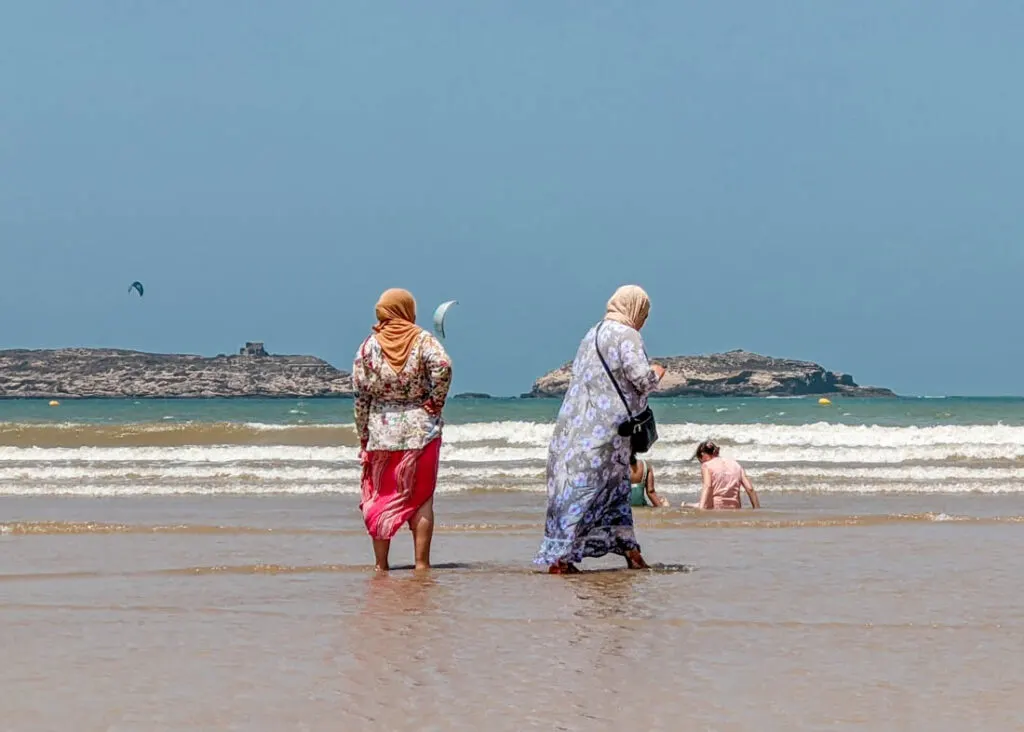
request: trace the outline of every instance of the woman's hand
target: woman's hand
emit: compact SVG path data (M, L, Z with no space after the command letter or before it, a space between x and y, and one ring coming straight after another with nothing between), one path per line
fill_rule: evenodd
M665 368L659 364L655 363L651 367L655 374L659 382L662 380L666 372Z
M432 399L425 401L422 407L431 417L438 417L441 411L437 406Z
M648 492L648 497L653 508L666 508L670 507L670 503L667 499L653 491Z

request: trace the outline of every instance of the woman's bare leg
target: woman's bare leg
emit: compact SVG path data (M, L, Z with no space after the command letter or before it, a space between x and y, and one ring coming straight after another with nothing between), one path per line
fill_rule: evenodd
M415 558L415 569L420 570L430 568L430 553L434 524L433 496L418 509L408 523L413 533Z
M373 539L373 547L375 558L375 570L379 572L384 572L389 571L389 558L390 540L383 540Z

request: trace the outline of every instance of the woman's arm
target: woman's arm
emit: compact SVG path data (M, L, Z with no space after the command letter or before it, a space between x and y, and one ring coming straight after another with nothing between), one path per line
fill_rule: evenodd
M360 349L353 363L353 388L355 392L354 411L354 417L357 435L360 441L361 448L365 450L369 437L368 430L369 414L372 401L368 388L366 368L363 355L365 343Z
M652 505L656 507L669 507L669 502L658 495L654 486L654 470L647 464L647 475L645 485L646 494Z
M713 509L713 503L710 471L708 469L706 465L702 464L701 468L702 480L702 490L698 505L699 509Z
M640 334L635 331L628 331L623 334L619 343L619 353L622 372L625 377L640 395L646 396L655 389L664 373L664 369L656 369L648 360Z
M423 359L430 383L430 390L429 397L424 407L432 415L439 415L443 410L451 384L452 376L452 371L450 358L441 344L434 336L427 334L423 343Z
M740 480L751 502L752 509L759 509L760 505L758 495L744 469Z

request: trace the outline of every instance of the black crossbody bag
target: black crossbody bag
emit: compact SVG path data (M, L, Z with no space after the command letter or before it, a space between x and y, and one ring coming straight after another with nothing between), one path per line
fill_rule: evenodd
M618 434L623 437L629 437L633 453L646 453L657 440L658 436L654 415L650 405L640 413L633 415L625 396L618 384L599 347L599 336L602 323L598 326L595 336L595 348L602 364L607 374L626 409L629 418L618 426Z

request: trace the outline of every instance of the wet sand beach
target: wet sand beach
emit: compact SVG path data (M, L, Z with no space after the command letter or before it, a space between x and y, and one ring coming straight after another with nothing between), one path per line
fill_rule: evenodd
M395 542L395 572L375 577L354 496L157 496L95 499L9 496L0 499L0 626L6 661L0 668L0 728L15 730L517 730L521 729L770 730L1011 730L1023 727L1024 647L1021 508L1017 496L772 495L770 510L723 515L637 511L638 536L655 571L627 572L611 559L587 563L580 577L550 577L530 565L541 534L542 495L480 491L439 497L434 571L421 575L402 568L412 555L407 531Z

